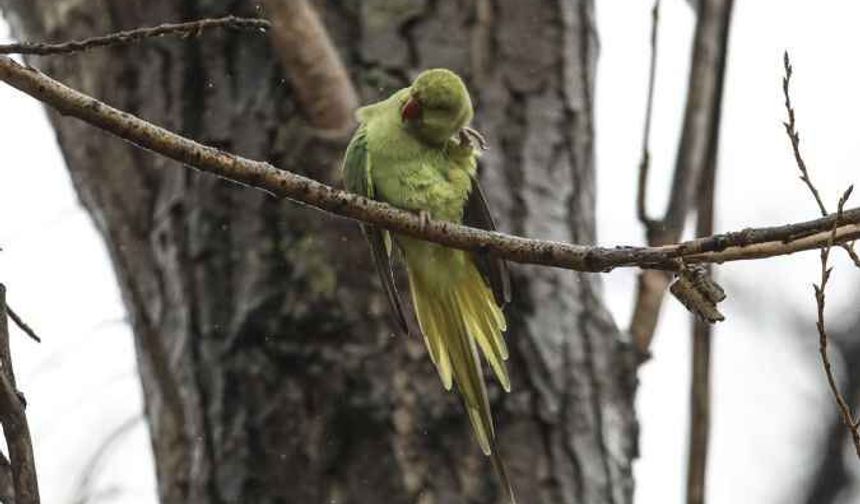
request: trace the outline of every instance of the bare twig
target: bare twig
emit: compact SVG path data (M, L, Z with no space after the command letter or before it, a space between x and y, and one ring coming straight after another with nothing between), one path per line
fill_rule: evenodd
M24 322L22 318L17 315L8 304L6 306L7 314L20 329L32 339L37 342L41 342L41 339L29 325Z
M710 155L710 143L715 141L715 132L719 132L719 116L724 79L729 31L733 0L703 0L699 8L691 60L691 67L682 133L675 164L675 169L668 206L661 220L647 219L644 223L649 246L658 246L679 241L685 222L692 206ZM662 302L671 278L663 272L649 270L639 275L634 309L629 329L642 361L649 357L649 349L656 327ZM645 216L647 175L640 169L639 192L636 210L641 219Z
M32 445L23 403L16 387L9 346L7 315L5 300L5 286L0 283L0 367L0 415L0 419L9 452L16 504L32 504L40 502L39 492Z
M853 190L852 185L839 200L837 214L837 224L834 224L834 228L827 246L821 249L820 253L821 261L821 273L819 285L813 285L817 307L817 321L816 325L819 335L819 350L822 362L831 392L837 404L844 423L851 435L858 458L860 458L860 430L858 430L858 423L841 392L834 376L828 354L828 338L825 326L824 312L826 299L824 293L833 268L828 268L828 261L830 250L834 243L838 221L845 203Z
M812 181L800 148L800 136L796 124L795 111L792 104L790 94L790 83L793 72L793 67L791 64L789 55L786 50L784 53L784 75L782 83L784 98L784 102L788 118L783 124L786 132L790 140L794 157L800 173L800 178L807 187L813 196L821 214L825 215L829 214L816 187ZM860 268L860 258L853 247L853 242L840 245L847 253L856 266Z
M656 69L658 50L657 46L658 36L660 0L655 0L652 10L652 23L650 41L651 54L650 58L646 112L644 123L642 144L637 193L637 215L639 220L645 228L648 236L652 236L655 222L647 216L647 183L650 164L650 156L649 145L654 93Z
M263 0L266 14L271 20L270 38L274 49L286 71L296 91L298 100L312 125L323 130L345 131L353 125L353 114L358 102L357 94L347 71L318 15L307 0Z
M792 105L790 95L790 82L793 71L788 52L784 51L784 69L785 73L782 82L786 110L788 115L788 120L783 123L787 134L790 140L796 163L801 174L800 178L807 186L814 198L822 215L827 215L827 210L817 189L810 179L806 165L800 150L800 137L796 127L795 112Z
M830 389L838 406L843 422L851 435L858 458L860 458L860 431L848 404L841 393L833 373L828 353L828 337L825 326L824 313L826 299L825 290L832 271L828 266L829 255L832 247L837 244L837 230L844 214L844 206L853 191L853 184L843 194L839 200L835 220L826 245L820 249L820 258L821 266L820 281L818 285L813 284L817 308L817 330L819 334L819 352ZM808 170L800 149L800 139L796 124L795 114L790 97L790 83L793 70L787 50L784 54L784 65L783 90L788 118L784 125L791 144L796 163L801 174L800 178L807 186L821 212L826 215L827 211L819 192L809 176ZM860 265L852 248L845 243L841 244L859 267Z
M168 23L156 26L118 32L103 36L99 36L76 41L71 41L60 43L16 43L0 45L0 54L18 54L47 55L66 54L85 51L101 47L127 45L149 38L171 35L190 36L197 36L205 30L227 28L232 29L265 31L272 25L266 20L228 16L222 18L206 19L190 22L172 24Z
M56 109L63 114L73 116L137 145L211 174L338 215L358 220L400 233L459 249L486 251L515 262L552 266L580 271L603 272L619 267L634 267L676 270L679 257L689 264L755 259L819 248L827 242L835 216L770 228L749 229L660 247L599 247L533 239L476 229L441 221L426 221L414 214L383 203L338 190L297 174L200 144L111 107L93 98L67 87L32 68L23 67L7 57L0 56L0 79ZM860 237L860 208L844 211L836 237L839 243Z

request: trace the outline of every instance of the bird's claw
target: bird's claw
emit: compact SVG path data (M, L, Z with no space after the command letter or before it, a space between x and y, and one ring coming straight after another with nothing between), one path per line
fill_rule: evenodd
M481 133L470 127L463 127L459 133L459 140L461 145L469 144L474 148L478 150L484 151L488 149L488 143Z

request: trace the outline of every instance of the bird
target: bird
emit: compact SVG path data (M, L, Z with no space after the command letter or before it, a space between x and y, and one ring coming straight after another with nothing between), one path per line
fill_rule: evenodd
M511 282L505 261L484 251L463 251L363 224L362 228L397 327L405 335L420 333L445 389L450 391L456 384L480 448L490 459L509 502L516 503L513 488L498 449L479 351L492 369L501 387L508 393L512 385L505 363L509 354L503 334L508 326L502 309L511 300ZM457 74L443 67L422 71L409 86L395 92L386 99L360 108L356 112L358 126L346 150L342 166L345 190L418 214L425 225L431 218L489 230L496 227L477 177L477 157L487 144L481 134L469 127L475 113L467 87ZM391 260L396 246L404 262L417 326L409 317L395 283Z

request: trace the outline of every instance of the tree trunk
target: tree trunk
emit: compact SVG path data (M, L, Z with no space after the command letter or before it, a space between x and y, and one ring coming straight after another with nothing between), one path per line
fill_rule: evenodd
M501 496L491 469L473 439L457 397L444 391L421 342L393 336L384 299L357 225L183 168L75 121L50 113L77 191L107 243L134 329L161 498L164 502L439 502L500 502ZM482 159L482 179L501 228L517 234L582 243L595 241L593 91L598 42L592 0L395 0L315 3L365 102L373 101L404 85L422 68L445 66L464 75L477 100L477 124L492 146ZM513 393L490 387L500 445L523 503L631 503L633 487L631 464L636 452L634 353L603 305L598 276L532 266L514 266L515 302L508 308ZM132 47L99 50L79 55L30 59L43 71L115 106L209 144L334 183L345 140L318 134L306 124L264 35L212 31L190 40L154 39ZM256 2L237 0L0 0L16 35L23 40L65 40L158 23L234 14L256 16Z

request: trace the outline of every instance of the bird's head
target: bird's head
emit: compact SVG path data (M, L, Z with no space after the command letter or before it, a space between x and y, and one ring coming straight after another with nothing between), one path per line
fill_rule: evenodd
M401 118L408 131L426 143L436 145L444 143L470 122L473 116L472 104L467 90L461 78L456 74L446 69L432 69L423 72L415 79L401 105Z

